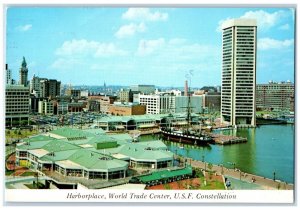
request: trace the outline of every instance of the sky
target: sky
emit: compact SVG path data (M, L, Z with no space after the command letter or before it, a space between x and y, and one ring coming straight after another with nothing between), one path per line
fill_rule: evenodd
M19 80L18 73L24 56L27 62L29 71L29 80L34 75L45 78L61 80L62 84L85 85L116 85L150 84L160 86L182 87L189 73L191 80L191 87L201 87L207 85L221 85L222 41L221 24L226 20L234 18L256 18L258 25L257 42L257 83L266 83L271 80L276 81L294 81L294 56L295 10L291 8L162 8L155 7L149 8L67 7L8 7L6 17L6 62L11 70L14 79Z

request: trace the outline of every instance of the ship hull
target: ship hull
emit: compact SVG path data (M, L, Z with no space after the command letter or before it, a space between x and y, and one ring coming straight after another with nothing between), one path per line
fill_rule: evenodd
M165 131L161 131L161 132L166 139L172 141L185 144L188 144L202 146L208 145L210 143L214 143L210 140L199 139L201 138L199 137L198 137L190 135L186 135L170 132Z

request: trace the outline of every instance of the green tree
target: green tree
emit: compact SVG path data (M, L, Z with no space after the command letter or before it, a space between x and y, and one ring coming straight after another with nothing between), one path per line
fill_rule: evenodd
M212 173L213 175L212 168L213 166L210 162L208 165L209 172L208 170L209 175L209 179L212 179Z

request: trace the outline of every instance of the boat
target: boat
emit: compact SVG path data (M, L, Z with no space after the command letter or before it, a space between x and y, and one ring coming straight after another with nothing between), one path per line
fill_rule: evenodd
M213 143L213 141L212 137L208 135L203 133L201 130L201 126L200 125L200 129L196 130L192 129L191 122L191 101L190 92L188 95L188 102L187 107L181 107L183 108L187 108L187 112L186 110L187 115L186 119L187 123L187 127L180 129L182 130L177 130L176 128L172 127L161 127L160 129L163 136L167 139L171 141L177 142L185 144L189 144L201 146L202 145L208 145L209 143Z
M161 129L161 132L166 139L184 144L189 144L201 146L202 145L208 145L209 143L213 143L212 139L210 136L199 133L199 134L186 131L186 132L179 131L175 131L171 129Z

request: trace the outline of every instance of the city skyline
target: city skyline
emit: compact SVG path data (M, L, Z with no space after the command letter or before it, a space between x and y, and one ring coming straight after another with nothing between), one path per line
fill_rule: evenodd
M25 56L28 66L28 80L34 75L59 80L64 84L81 85L103 85L104 81L109 85L153 84L159 86L178 86L183 87L187 72L193 69L192 86L221 85L222 40L221 23L230 18L257 18L258 28L257 83L266 83L270 80L279 81L289 80L294 82L294 10L287 8L181 8L96 8L92 7L80 8L70 8L66 7L48 8L12 7L7 9L6 42L6 62L12 71L12 78L17 79L23 56Z

